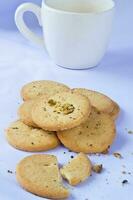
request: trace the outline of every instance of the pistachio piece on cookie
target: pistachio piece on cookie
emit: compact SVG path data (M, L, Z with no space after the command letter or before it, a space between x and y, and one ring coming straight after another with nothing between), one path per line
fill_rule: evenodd
M78 126L87 120L91 110L91 106L88 100L85 96L78 94L74 94L70 91L71 92L62 92L52 96L47 99L38 99L32 110L32 118L35 124L36 124L40 127L45 130L54 131L64 130L72 128Z

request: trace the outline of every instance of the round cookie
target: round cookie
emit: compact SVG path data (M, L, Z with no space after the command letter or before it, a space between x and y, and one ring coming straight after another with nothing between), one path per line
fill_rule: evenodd
M23 123L29 126L36 127L38 126L33 122L31 114L31 112L36 100L32 99L34 100L28 100L26 101L19 107L18 114L20 118Z
M39 129L27 126L23 122L19 121L15 121L17 122L12 123L8 129L6 131L6 137L9 143L10 144L14 147L21 150L33 152L36 151L45 151L57 147L60 143L55 133L46 131Z
M89 90L87 89L80 88L76 88L72 90L75 93L81 94L87 96L90 101L91 105L97 108L98 110L102 112L111 113L113 111L114 107L114 102L111 100L113 99L111 99L105 95L96 91Z
M61 199L69 197L69 193L68 189L63 186L62 180L61 176L59 172L58 165L56 157L52 155L38 154L39 155L35 155L29 156L21 160L17 166L16 171L16 177L20 185L25 189L30 192L39 196L48 198L53 199Z
M63 84L57 82L46 80L42 80L40 81L36 81L29 83L24 86L23 87L21 91L21 95L23 99L24 100L28 100L36 98L42 95L44 95L48 96L48 97L60 92L68 91L70 90L69 87Z
M33 122L32 117L32 109L36 102L36 100L41 99L45 99L47 98L46 95L43 95L39 97L38 98L25 101L19 108L18 113L19 116L21 121L24 121L22 122L29 126L35 127L39 127Z
M32 110L32 118L35 124L37 124L37 125L45 130L54 131L64 130L72 128L77 126L86 121L89 115L91 110L91 106L88 100L85 96L77 94L73 94L70 90L70 92L63 92L55 95L47 99L41 99L37 100Z
M87 121L83 124L75 128L69 130L58 132L57 135L63 145L71 150L76 152L91 153L101 153L108 149L109 147L113 142L115 137L115 125L113 120L109 114L100 112L93 108L91 113Z

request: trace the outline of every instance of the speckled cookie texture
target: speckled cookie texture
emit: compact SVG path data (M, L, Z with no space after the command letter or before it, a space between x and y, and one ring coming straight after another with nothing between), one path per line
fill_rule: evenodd
M101 153L108 149L113 142L114 140L116 131L115 130L115 125L114 121L109 114L105 113L103 113L94 108L93 108L91 113L86 122L75 128L69 130L63 131L58 132L58 137L63 145L73 151L77 152L92 153Z
M43 95L49 96L48 97L60 92L70 91L69 87L61 83L56 82L47 80L42 80L40 81L35 81L27 84L23 87L21 91L21 95L23 99L23 100L27 100L36 98Z
M75 93L81 94L86 96L90 101L91 105L95 107L100 111L108 113L111 113L113 111L114 107L114 102L111 100L113 99L111 99L105 95L96 91L94 91L82 88L76 88L72 90Z
M29 126L35 127L39 127L33 122L32 117L32 108L33 108L35 104L38 99L47 99L46 95L41 95L43 96L37 97L37 98L25 101L19 108L18 111L18 115L21 121L24 121L22 122Z
M83 153L79 153L77 156L70 161L69 162L69 163L63 166L60 170L61 174L69 183L69 184L74 185L76 185L86 180L91 174L91 169L92 167L91 162L87 156Z
M21 160L18 164L16 170L16 176L18 181L23 188L30 192L39 196L48 198L53 199L60 199L67 198L69 195L69 191L63 186L62 181L61 175L60 175L58 167L57 159L56 157L52 155L38 154L39 155L35 155L29 156Z
M26 151L32 151L30 152L39 151L45 151L57 147L60 143L55 133L47 131L42 130L37 128L30 127L26 125L21 121L20 120L11 124L9 128L6 131L6 136L9 143L10 144L14 147L21 150Z
M64 130L72 128L77 126L86 121L89 115L91 110L91 106L88 100L88 98L82 95L78 94L74 94L70 91L71 92L64 92L54 95L51 97L47 99L42 99L37 101L32 110L32 118L35 124L37 124L37 125L45 130L54 131Z
M38 126L33 122L31 114L32 109L36 101L37 100L32 99L34 100L28 100L23 103L19 108L18 113L19 117L23 123L24 123L29 126L36 127Z

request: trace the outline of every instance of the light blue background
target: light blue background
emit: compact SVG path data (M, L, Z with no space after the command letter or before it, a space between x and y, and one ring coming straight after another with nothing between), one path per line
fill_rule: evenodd
M109 48L104 58L99 66L88 70L69 70L58 67L54 64L42 48L33 45L29 42L18 32L14 22L14 15L16 7L23 2L27 2L28 1L16 0L0 0L0 81L1 85L0 90L0 116L1 114L0 126L0 200L41 200L43 199L26 192L20 188L16 181L15 174L8 174L6 170L11 169L14 173L16 165L20 159L30 154L28 153L16 150L6 143L4 132L5 127L8 127L8 124L17 119L18 100L20 103L20 88L26 83L34 80L49 79L64 83L68 85L72 88L77 87L83 87L95 90L97 90L106 94L116 101L121 106L121 113L117 123L117 134L116 139L110 151L110 155L92 156L90 157L93 163L102 163L104 167L103 173L99 175L94 175L86 182L72 189L72 195L68 200L84 200L87 198L90 200L128 200L133 200L133 134L128 134L126 128L129 130L133 130L133 51L133 0L116 0L116 14L114 22L114 27ZM63 152L68 150L60 148L46 152L57 156L61 164L65 164L70 158L71 153L70 152L64 155ZM27 16L27 21L32 27L37 27L37 21L29 16ZM111 154L114 152L122 153L123 159L117 159ZM132 172L132 176L121 174L123 170ZM126 178L130 183L124 186L120 183ZM40 3L40 0L35 0L31 2ZM108 178L109 184L107 185L105 180ZM122 168L124 164L127 168Z

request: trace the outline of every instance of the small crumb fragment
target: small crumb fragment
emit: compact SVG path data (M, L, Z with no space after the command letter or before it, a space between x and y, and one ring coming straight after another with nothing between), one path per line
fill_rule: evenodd
M96 173L101 173L101 172L103 168L102 164L98 165L94 165L92 168L92 170Z
M117 158L121 159L122 157L123 156L119 153L116 152L112 154Z
M72 160L74 157L72 154L71 156Z
M133 131L131 129L130 131L129 129L128 134L133 134Z
M10 170L7 170L8 173L12 174L14 173Z
M122 181L122 183L123 185L128 183L128 179L127 181L126 179Z
M122 171L122 174L126 174L126 171Z

